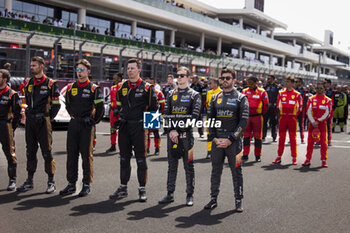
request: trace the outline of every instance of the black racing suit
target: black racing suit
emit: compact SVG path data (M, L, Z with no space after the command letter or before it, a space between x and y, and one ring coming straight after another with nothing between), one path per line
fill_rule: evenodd
M42 79L33 78L27 79L24 90L26 103L28 106L25 112L26 116L25 135L27 150L27 163L28 179L32 180L32 179L37 167L37 157L38 143L39 143L45 163L45 171L49 177L49 181L53 181L53 176L55 172L55 162L53 159L51 151L52 149L52 128L51 121L57 114L60 108L59 98L60 94L55 81L43 75Z
M295 89L297 91L301 94L302 98L303 107L301 112L299 114L297 118L299 126L300 136L300 137L303 142L304 138L304 126L305 128L304 121L305 110L307 103L306 101L305 103L306 98L306 96L305 98L307 92L305 88L304 87L300 87Z
M264 120L263 125L263 139L266 138L267 134L267 127L268 121L271 128L271 135L273 139L276 139L277 135L277 124L278 126L277 117L278 112L277 107L277 97L280 89L279 88L274 82L273 84L269 84L264 87L268 95L269 103L267 112L263 115Z
M221 121L221 127L216 128L211 126L209 129L209 139L212 140L215 138L227 138L233 143L226 148L217 148L215 143L213 142L212 156L211 157L212 162L211 185L211 198L217 198L219 191L222 171L225 157L228 158L229 165L231 170L234 188L235 198L238 199L243 199L243 181L241 165L242 147L242 134L248 124L249 114L249 105L247 96L240 93L234 88L231 92L221 92L212 97L208 114L208 119L214 119L217 121Z
M71 117L71 119L68 127L67 138L67 179L69 183L76 183L78 176L78 166L79 152L82 156L83 176L83 184L91 184L93 177L93 143L95 135L95 126L102 118L104 112L103 97L100 90L100 87L88 80L82 84L77 81L68 85L66 96L66 108Z
M206 92L203 91L203 86L199 83L195 84L193 84L189 87L191 88L195 91L199 93L201 97L201 107L200 112L199 119L202 120L202 116L204 111L204 109L206 98ZM202 136L204 133L203 127L199 127L198 130L199 135Z
M21 117L20 110L21 112L20 100L18 94L10 88L7 85L4 89L0 90L0 143L2 144L2 148L7 160L8 164L8 174L9 178L13 180L16 179L16 173L17 161L15 151L14 132L18 125Z
M119 109L120 119L116 121L116 128L119 128L119 134L118 141L120 148L120 177L122 186L127 184L130 178L131 172L130 160L132 156L132 150L134 150L137 164L137 174L140 187L144 187L147 182L147 165L146 161L147 151L146 152L148 130L143 128L143 113L146 111L156 111L158 108L157 98L155 90L153 86L139 78L137 82L133 83L129 81L123 82L120 86L117 92L117 108Z
M180 121L185 123L191 120L198 120L200 115L201 103L201 97L199 93L188 87L184 89L176 89L169 93L166 102L164 112L164 117L167 122L168 130L167 146L168 158L168 168L167 191L172 194L175 190L176 179L177 175L178 163L178 159L182 157L186 176L186 182L187 186L186 191L187 195L192 195L194 191L194 172L193 149L194 143L193 130L191 126L185 127L178 126L171 123L179 123ZM179 142L178 144L174 144L170 139L169 135L172 130L176 130L179 134L178 138Z
M332 134L332 130L333 116L333 112L335 107L334 102L334 97L335 91L331 88L327 88L325 91L325 95L331 99L332 101L332 111L330 116L327 120L327 138L328 144L331 144Z

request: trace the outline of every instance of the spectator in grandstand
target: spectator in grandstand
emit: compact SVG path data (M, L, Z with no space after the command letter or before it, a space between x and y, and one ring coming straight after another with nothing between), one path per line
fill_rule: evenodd
M43 24L45 24L50 25L51 23L48 17L47 17L43 20Z
M9 71L11 70L11 64L7 62L7 63L4 64L3 68Z
M58 26L61 27L63 27L63 22L61 18L58 22Z

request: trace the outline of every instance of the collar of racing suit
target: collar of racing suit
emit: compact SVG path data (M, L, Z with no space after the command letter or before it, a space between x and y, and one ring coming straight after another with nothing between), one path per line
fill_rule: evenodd
M178 92L181 93L187 92L189 89L189 87L187 87L183 89L178 88Z
M90 81L88 78L85 82L81 83L78 81L77 82L78 87L84 87L88 85Z
M38 79L34 77L34 84L35 86L40 85L45 81L46 77L46 76L44 73L43 76L39 79Z
M1 89L0 91L0 95L1 95L6 92L10 89L8 85L6 85L5 88Z
M128 83L128 84L131 89L135 89L139 86L142 81L142 80L143 79L139 78L136 83L134 83L129 80Z

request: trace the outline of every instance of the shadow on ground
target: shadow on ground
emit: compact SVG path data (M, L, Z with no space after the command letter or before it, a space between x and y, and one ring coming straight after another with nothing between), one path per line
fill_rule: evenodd
M168 205L161 204L163 205L158 205L150 207L140 211L132 211L127 214L132 216L127 219L130 220L139 220L147 218L158 218L156 219L167 217L169 213L173 212L179 209L186 207L186 205L184 204L176 206L170 207L169 208Z

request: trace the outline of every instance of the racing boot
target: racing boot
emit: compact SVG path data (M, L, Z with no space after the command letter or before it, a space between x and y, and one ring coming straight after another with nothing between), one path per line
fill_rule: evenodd
M68 183L68 185L62 190L61 190L59 194L62 196L64 196L72 194L76 192L76 187L75 183Z
M206 205L205 204L204 209L209 209L209 210L213 209L217 207L217 199L215 198L211 198L210 202Z
M280 164L281 162L281 156L277 156L277 158L273 161L271 162L275 164Z
M139 201L142 202L146 202L147 200L146 191L145 187L139 187Z
M124 198L128 196L127 187L126 185L121 185L114 193L109 196L110 199L114 200L118 200Z
M53 181L49 181L48 184L46 191L46 194L50 194L56 191L56 189L55 182Z
M303 162L305 163L302 163L302 166L310 166L311 165L310 160L311 159L307 159Z
M193 206L194 202L193 201L193 195L192 194L188 194L186 198L186 206Z
M34 188L33 181L28 179L23 183L24 184L16 189L19 192L25 192L33 189Z
M161 204L165 204L169 203L174 202L174 197L172 192L168 192L168 194L162 199L157 203Z
M154 156L155 155L159 155L159 148L155 148Z
M88 184L83 184L82 190L81 191L78 195L79 197L83 197L88 195L90 192L90 185Z
M116 150L116 145L111 145L111 147L105 151L107 152L105 153L109 153L117 151Z
M295 157L293 157L292 160L292 165L297 165L297 161Z
M240 213L243 212L242 204L242 200L241 199L237 199L235 200L236 210L235 208L236 212Z
M255 156L255 161L257 162L261 162L261 156Z
M326 160L322 160L322 167L328 168L326 167L328 167L328 163L327 165Z
M16 188L16 180L14 179L10 179L9 182L9 184L7 188L7 191L14 191Z

